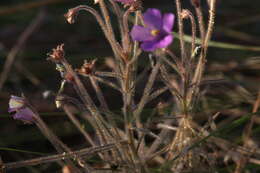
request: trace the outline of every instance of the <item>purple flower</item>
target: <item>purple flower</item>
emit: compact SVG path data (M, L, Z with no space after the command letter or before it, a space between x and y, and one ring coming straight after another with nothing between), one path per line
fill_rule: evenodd
M22 121L26 123L32 123L34 120L34 118L33 118L35 115L31 109L27 107L26 108L25 102L25 98L14 96L12 95L9 101L9 107L8 112L10 113L14 113L13 116L14 119L17 119Z
M174 22L174 14L170 13L167 13L163 15L161 13L158 9L150 8L143 15L144 22L145 26L143 26L135 25L132 29L131 34L132 40L142 42L141 47L144 51L153 51L159 48L166 48L173 40L172 30Z

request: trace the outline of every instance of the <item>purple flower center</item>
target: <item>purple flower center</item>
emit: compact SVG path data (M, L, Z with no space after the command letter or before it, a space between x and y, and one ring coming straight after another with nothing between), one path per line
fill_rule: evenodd
M153 29L155 30L151 30L151 34L152 36L156 36L159 35L160 31L161 30Z

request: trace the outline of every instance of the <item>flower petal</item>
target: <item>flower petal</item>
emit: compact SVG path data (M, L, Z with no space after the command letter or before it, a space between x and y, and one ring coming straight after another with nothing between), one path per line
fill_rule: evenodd
M151 35L151 29L144 27L136 25L132 28L130 35L131 34L132 39L135 41L149 41L154 39L155 37Z
M25 99L24 98L12 95L11 96L11 97L9 101L9 109L10 111L16 109L18 109L24 106L25 102Z
M175 18L174 14L170 13L167 13L163 15L163 26L162 26L165 31L169 33L173 31L172 30L174 24L174 20Z
M164 37L162 38L164 39L162 39L156 43L155 47L158 48L166 48L167 47L172 43L173 39L173 35L169 34Z
M161 29L162 25L162 16L161 12L157 9L153 8L149 8L143 15L145 25L148 25L146 26L152 29Z
M151 41L147 41L142 43L141 46L142 50L147 51L154 51L156 49L157 41L155 40Z
M27 123L32 123L34 120L33 116L34 117L35 115L32 111L32 110L26 107L26 108L21 109L16 112L17 113L13 115L13 118L19 120L20 120Z

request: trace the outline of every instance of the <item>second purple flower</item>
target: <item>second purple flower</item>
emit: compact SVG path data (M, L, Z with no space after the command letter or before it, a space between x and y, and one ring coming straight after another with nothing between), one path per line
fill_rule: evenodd
M14 119L20 120L24 122L25 123L29 123L29 124L34 122L34 118L35 114L30 108L26 106L26 103L25 98L21 97L15 96L12 95L9 101L9 107L8 111L9 113L13 113L12 115Z
M144 22L145 26L142 26L136 25L132 28L131 35L131 36L134 41L138 41L141 42L141 48L145 51L153 51L159 48L165 48L172 43L173 39L172 30L174 22L174 14L170 13L167 13L163 15L161 13L158 9L150 8L143 15Z

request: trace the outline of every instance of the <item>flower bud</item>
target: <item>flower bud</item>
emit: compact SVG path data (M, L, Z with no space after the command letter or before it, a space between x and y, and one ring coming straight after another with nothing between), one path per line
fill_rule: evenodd
M65 56L65 52L63 48L64 46L64 44L60 44L62 45L58 45L55 49L52 49L52 52L47 55L50 56L46 59L49 60L50 60L56 63L57 63L63 60Z
M92 60L91 62L85 61L84 62L84 63L80 69L77 69L77 72L84 75L89 75L93 73L94 72L94 68L96 61L96 59Z
M73 9L69 9L68 11L64 16L69 24L73 24L75 21L76 15L77 17L78 12L76 11L79 11L75 9L77 8L71 8Z

